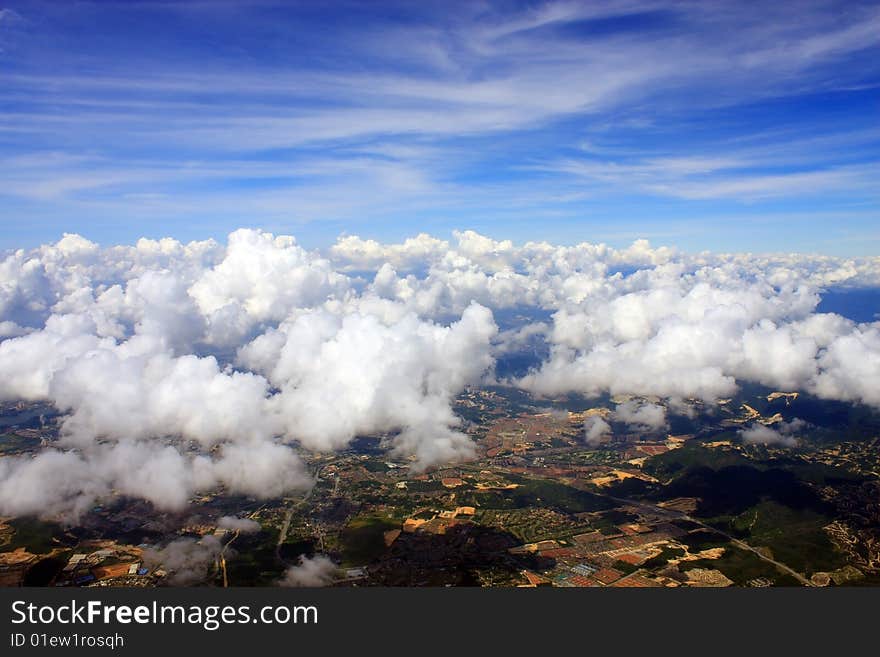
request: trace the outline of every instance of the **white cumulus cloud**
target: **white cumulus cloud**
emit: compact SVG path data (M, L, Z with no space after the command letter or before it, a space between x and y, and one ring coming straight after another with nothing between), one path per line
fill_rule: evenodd
M619 394L658 401L619 403L610 419L638 431L661 431L667 426L666 408L692 408L694 399L710 404L748 382L880 407L880 326L816 311L829 287L880 287L880 258L838 258L823 256L688 253L639 241L624 249L586 242L565 247L534 241L522 245L464 230L448 241L422 234L393 245L346 235L324 253L303 248L294 238L241 228L224 242L139 239L135 245L101 246L75 234L31 250L19 249L0 256L0 400L50 401L62 415L59 437L33 455L0 458L0 513L77 516L112 494L143 498L164 509L182 509L199 492L223 490L261 498L282 496L312 485L298 450L340 450L358 435L376 435L417 469L470 458L474 447L453 407L454 398L470 385L493 380L494 360L529 351L531 369L499 382L542 396ZM594 444L611 431L607 420L593 417L584 425L585 439ZM752 427L755 438L774 439L761 427ZM786 439L795 434L769 428Z

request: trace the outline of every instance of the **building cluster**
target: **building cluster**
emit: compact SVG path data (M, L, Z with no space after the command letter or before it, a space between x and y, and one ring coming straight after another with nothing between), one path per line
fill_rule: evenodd
M77 551L72 554L66 564L55 578L53 584L57 586L86 586L97 585L150 586L161 573L154 572L143 564L141 547L119 546L109 541L98 541L91 545L87 543L79 547L85 551ZM89 547L99 548L88 551Z

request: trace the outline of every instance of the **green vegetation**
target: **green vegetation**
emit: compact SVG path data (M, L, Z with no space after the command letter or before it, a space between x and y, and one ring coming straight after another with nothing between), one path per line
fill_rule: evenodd
M625 574L629 574L639 570L639 567L629 563L621 560L618 560L613 563L612 567L617 570Z
M278 541L278 529L265 527L262 532L254 534L242 534L233 542L231 548L235 551L227 554L227 575L230 586L255 585L273 585L283 576L284 566L277 558L275 549Z
M634 522L638 520L638 516L632 514L618 509L612 509L591 518L590 524L594 528L607 535L614 535L621 534L618 525Z
M767 579L779 586L800 585L795 579L789 575L778 570L774 565L763 560L752 552L728 545L723 555L718 559L703 559L679 563L679 567L683 572L695 568L717 569L737 585L747 585L750 580L761 578Z
M282 543L279 549L280 556L287 561L294 561L299 557L304 555L310 557L314 555L315 551L315 539L308 537L294 540L289 540Z
M599 449L591 450L577 451L559 455L556 460L561 464L584 465L616 465L619 461L619 454L611 450Z
M30 586L39 587L48 586L52 580L61 570L65 565L71 553L67 552L50 558L42 559L29 569L25 575L23 581L23 586Z
M482 512L479 518L481 524L499 528L515 536L524 543L535 542L547 539L559 539L564 545L563 537L570 537L590 530L589 526L583 523L574 522L568 515L558 513L545 508L526 508L522 509L494 510L488 509Z
M639 499L650 499L657 496L660 489L660 485L645 481L635 477L630 477L610 484L605 490L609 495L623 498L636 500Z
M794 474L800 481L807 482L822 486L827 485L834 485L844 483L855 483L864 481L866 477L854 471L821 463L810 463L799 460L784 461L777 459L775 463L780 467Z
M766 500L770 500L793 509L809 509L819 513L828 512L828 505L821 500L813 489L800 481L790 472L776 468L760 468L749 465L739 465L717 468L704 466L690 467L656 494L664 499L679 497L694 497L700 499L699 506L693 515L708 518L738 514Z
M646 561L643 565L647 568L655 568L664 566L669 560L681 557L686 553L682 548L669 545L663 547L661 553Z
M770 501L766 501L730 520L731 526L748 535L748 542L754 546L766 546L779 561L808 576L814 572L835 570L846 564L846 556L837 551L823 529L832 519L809 509L794 509Z
M361 480L363 481L352 482L351 487L354 490L360 492L366 492L379 490L383 489L383 485L377 481L369 480Z
M705 518L708 523L754 545L768 548L775 558L807 576L814 572L834 570L846 563L845 556L836 550L823 529L836 515L833 508L817 496L814 486L861 482L864 477L843 468L808 462L794 456L773 459L765 447L748 448L747 455L731 450L707 448L694 444L648 459L644 469L659 478L671 481L654 494L654 498L693 497L701 499L694 515ZM740 555L736 551L721 561L735 577L718 568L736 582L769 575L759 573L767 564L754 556ZM693 541L700 533L687 535L685 541ZM780 574L775 572L774 579L779 581ZM691 549L705 549L702 545Z
M667 481L688 471L700 468L709 468L716 470L731 466L754 465L751 461L736 451L703 447L698 443L689 443L681 447L650 458L644 464L643 471L652 476L662 481Z
M23 546L28 552L35 554L44 554L49 552L58 545L53 542L53 536L62 530L56 523L44 522L32 517L25 516L11 520L7 523L15 530L10 542L4 546L4 550L12 551Z
M399 524L382 517L371 515L353 519L342 531L340 535L340 546L343 567L355 566L368 564L378 558L385 551L384 532L399 528Z
M689 533L683 536L679 541L683 544L687 546L690 552L698 552L707 549L719 547L727 547L729 543L727 539L717 533L707 530L700 529Z
M613 502L604 497L551 480L510 476L511 482L519 484L517 488L503 491L468 491L459 495L460 503L495 509L514 509L530 507L545 507L568 513L577 513L607 510L614 506Z

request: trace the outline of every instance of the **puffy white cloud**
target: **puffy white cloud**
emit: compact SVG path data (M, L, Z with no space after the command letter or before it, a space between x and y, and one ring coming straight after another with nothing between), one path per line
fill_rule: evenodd
M279 420L267 412L268 385L265 379L252 373L221 370L215 358L190 355L175 358L165 353L142 353L133 340L119 346L93 349L79 358L68 360L64 368L54 374L48 395L60 409L69 412L62 426L62 434L70 444L81 446L88 443L96 436L117 439L147 438L154 436L177 436L195 441L208 448L221 441L267 440L280 429Z
M340 237L330 250L331 259L344 271L353 270L377 270L384 264L397 268L406 269L419 268L445 255L449 247L448 242L433 237L423 232L414 237L407 239L401 244L382 244L374 240L365 240L357 236L348 236Z
M156 301L167 308L170 304L156 288L164 286L174 294L177 307L151 323L155 329L172 319L171 312L177 312L185 322L202 321L187 308L194 302L181 294L205 268L212 266L222 253L221 246L211 240L184 245L170 238L157 241L140 239L135 247L115 246L103 249L80 236L67 234L55 244L45 245L31 251L17 250L0 261L0 318L24 328L40 328L51 314L86 314L96 323L99 335L121 337L150 311L145 306ZM128 282L145 277L139 291L136 284L126 293Z
M657 431L667 428L666 409L663 405L637 400L628 400L617 405L614 412L614 420L627 424L629 430L648 432Z
M586 418L584 424L585 440L587 444L594 447L599 445L604 437L612 434L612 429L609 423L599 416L594 415Z
M323 555L316 555L312 557L301 556L299 565L289 567L285 573L284 577L279 581L279 585L285 587L322 587L331 584L337 573L338 568L329 558Z
M778 388L807 390L825 397L877 403L870 383L876 379L871 364L880 352L871 337L876 328L859 326L838 316L814 313L820 294L805 277L792 276L782 287L775 287L751 267L723 262L718 265L704 265L692 272L681 262L674 262L635 273L625 279L609 278L579 302L566 302L553 316L553 325L548 334L551 350L550 359L519 382L523 387L546 396L574 390L593 395L604 392L712 400L735 392L738 381L751 381ZM846 360L859 352L860 368Z
M17 399L34 400L48 398L50 385L55 373L64 368L67 362L103 345L109 347L114 344L112 340L102 339L95 335L96 327L90 319L81 315L56 316L52 315L47 321L43 330L0 342L0 399Z
M113 493L144 499L165 510L182 510L197 492L224 487L231 492L269 498L308 487L312 482L295 452L289 447L260 441L250 445L224 444L217 455L191 453L176 441L145 440L137 441L124 440L119 442L100 441L77 450L46 449L33 456L6 457L0 461L0 513L8 515L32 514L76 519L100 500Z
M260 336L239 351L238 363L263 374L281 391L271 399L271 407L283 420L286 434L296 437L307 448L323 450L341 448L358 434L383 433L401 430L392 440L398 453L415 455L417 467L466 458L472 454L470 438L454 429L460 422L451 409L450 400L469 383L476 383L492 364L490 341L497 331L490 311L476 304L466 309L460 320L446 327L420 320L412 313L386 323L376 316L359 313L336 313L323 309L303 313Z
M244 518L233 516L223 516L218 519L217 523L218 527L242 533L258 533L261 529L261 525L256 521L249 518Z
M294 308L309 307L322 303L329 295L342 294L348 289L348 278L334 271L329 261L310 254L296 244L294 238L287 236L276 237L269 233L243 229L230 233L224 260L200 276L188 290L204 315L210 318L225 309L232 308L244 313L255 322L282 321Z
M777 445L791 447L797 445L797 434L806 427L807 423L797 417L790 421L782 421L771 427L760 423L754 423L748 427L740 430L739 434L745 442L769 445Z
M218 483L228 487L230 491L243 493L259 498L269 498L278 497L290 492L309 487L313 482L297 454L288 446L265 441L255 441L251 443L232 443L223 445L220 459L212 461L201 460L202 474L215 487Z
M109 493L111 488L105 479L93 476L92 466L76 453L53 450L46 450L33 457L23 456L5 457L0 460L0 511L5 515L61 515L71 518L76 518L89 509L97 498Z
M861 401L880 407L880 324L856 326L848 333L836 336L828 342L827 346L818 359L819 372L810 382L809 389L822 397L836 399Z
M22 251L17 251L0 262L0 316L6 318L10 325L32 325L45 315L55 299L43 265L40 260Z
M189 538L177 539L161 549L149 549L144 551L144 563L151 567L162 567L168 574L167 581L171 584L181 586L200 582L204 580L208 574L209 570L221 553L222 545L218 539L209 535L197 540Z

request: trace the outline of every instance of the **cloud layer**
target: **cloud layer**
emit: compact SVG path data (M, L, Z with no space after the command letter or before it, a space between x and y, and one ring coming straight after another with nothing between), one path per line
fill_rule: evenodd
M0 400L50 401L63 414L59 439L33 457L0 458L0 513L80 514L106 495L121 494L144 498L164 509L181 509L199 491L223 489L264 499L285 495L312 484L297 450L341 450L359 435L382 435L396 454L419 469L470 457L474 449L452 409L452 399L468 386L493 380L495 359L540 342L545 356L530 371L499 381L541 395L610 393L712 401L732 393L742 381L880 406L880 327L815 310L828 287L880 287L880 258L842 259L816 256L689 254L639 241L623 250L589 242L567 247L534 242L519 246L464 230L448 241L422 234L397 245L345 236L324 254L303 249L294 238L245 229L233 232L225 243L140 240L133 246L101 247L74 234L36 249L10 252L0 262ZM619 404L610 418L634 431L662 431L666 425L664 405L632 401ZM596 443L611 427L597 417L585 427L587 442Z

